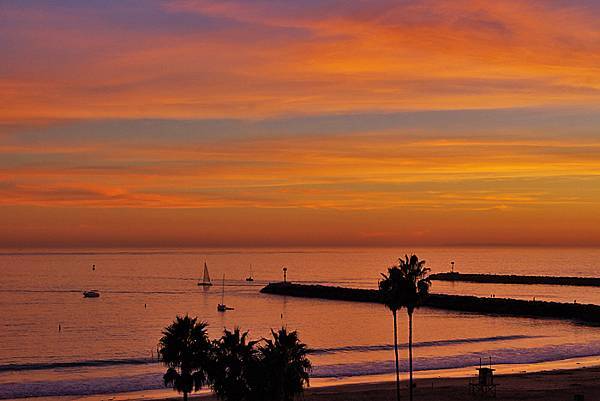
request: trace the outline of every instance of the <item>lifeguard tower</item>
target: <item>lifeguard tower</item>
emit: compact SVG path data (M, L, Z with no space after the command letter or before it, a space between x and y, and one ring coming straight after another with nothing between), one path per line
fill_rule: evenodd
M493 372L496 370L492 368L491 360L491 356L489 366L490 367L483 367L480 358L480 366L481 367L477 368L478 374L477 381L469 383L469 390L471 395L476 396L480 398L496 398L496 384L494 384L494 379Z

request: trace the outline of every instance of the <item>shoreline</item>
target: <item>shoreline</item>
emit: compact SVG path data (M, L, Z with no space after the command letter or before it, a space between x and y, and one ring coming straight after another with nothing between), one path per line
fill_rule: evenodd
M496 372L495 382L498 386L498 400L572 400L574 394L584 394L588 400L600 399L600 356L518 365L493 365ZM304 400L327 401L341 401L392 400L395 396L394 374L364 376L336 379L312 379L310 388L305 389ZM416 371L414 375L416 385L415 398L422 401L469 400L473 398L468 393L468 383L476 377L475 367L424 371ZM182 400L172 389L160 389L134 392L75 396L51 397L35 397L36 401L56 400L69 401L149 401ZM218 400L209 390L190 395L190 399L209 401ZM408 391L407 387L408 373L402 372L401 383L403 393Z
M22 395L13 394L19 398L7 398L19 400L35 399L35 401L55 400L70 401L74 400L97 401L105 400L118 401L131 401L177 399L174 392L170 389L162 387L162 375L165 370L157 366L139 371L129 371L124 377L116 375L114 371L102 372L87 372L85 368L77 370L79 384L91 385L95 378L110 377L115 378L110 387L90 387L90 392L76 393L63 393L57 392L52 395L48 393L32 391ZM600 353L590 355L564 359L517 363L511 360L503 364L499 361L493 365L497 375L518 375L565 370L579 370L585 368L600 368ZM356 385L368 385L383 384L394 380L395 376L392 371L387 373L351 375L345 376L311 377L310 391L316 391L322 388L334 388ZM420 370L414 372L415 379L435 382L461 378L475 378L478 363L469 365L454 365L461 367ZM38 373L41 380L62 381L62 373L52 371ZM147 385L138 388L126 386L131 378L137 378ZM0 380L6 384L11 381L18 381L17 377L12 374L5 374ZM210 389L202 390L202 397L210 397ZM400 373L402 380L407 380L408 374L404 371ZM26 378L28 382L37 383L39 379L33 378ZM89 374L90 381L81 380ZM600 379L600 370L596 376ZM487 361L484 357L483 367ZM415 369L420 369L418 364ZM473 358L469 359L473 363Z

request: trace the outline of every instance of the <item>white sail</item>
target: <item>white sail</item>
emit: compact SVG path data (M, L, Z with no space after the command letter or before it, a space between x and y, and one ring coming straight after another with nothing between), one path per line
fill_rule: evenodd
M198 281L198 286L202 286L206 288L207 287L212 286L211 280L209 275L208 268L206 262L204 262L204 268L203 277L202 281Z
M205 283L209 283L211 282L208 269L206 262L204 263L204 267L203 282Z

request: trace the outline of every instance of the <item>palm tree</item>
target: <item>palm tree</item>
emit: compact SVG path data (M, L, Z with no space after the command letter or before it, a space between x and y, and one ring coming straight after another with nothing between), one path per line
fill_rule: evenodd
M407 309L409 324L409 389L410 401L413 401L413 357L412 352L413 314L414 310L419 307L428 295L431 284L430 280L428 276L430 269L425 266L426 260L419 260L417 256L413 254L410 258L406 255L404 260L400 259L398 267L400 273L403 290L401 300L403 306Z
M248 332L240 332L240 329L236 327L233 331L225 330L223 336L219 340L214 343L215 354L214 367L211 376L213 377L212 382L213 389L218 398L230 401L240 401L252 399L258 387L263 384L259 380L255 380L259 368L258 351L256 347L256 341L247 341Z
M261 365L263 366L264 372L266 395L265 400L274 401L291 401L296 394L302 393L304 385L309 385L309 373L312 368L311 363L307 357L308 349L306 345L300 342L298 335L296 331L288 332L286 328L282 328L277 331L271 330L273 339L266 339L264 345L259 348L261 356Z
M163 377L165 386L170 387L183 394L183 400L187 401L188 393L198 390L208 382L207 372L211 362L212 347L206 331L207 323L197 321L197 318L191 318L186 314L184 317L177 316L175 321L162 332L163 336L159 342L159 356L164 365L168 368Z
M388 269L388 274L386 275L382 273L383 279L379 281L379 289L383 302L392 313L393 317L393 326L394 342L395 360L396 382L396 391L397 401L400 401L400 386L399 365L398 346L397 323L397 312L401 309L402 305L403 288L402 275L400 270L396 265Z

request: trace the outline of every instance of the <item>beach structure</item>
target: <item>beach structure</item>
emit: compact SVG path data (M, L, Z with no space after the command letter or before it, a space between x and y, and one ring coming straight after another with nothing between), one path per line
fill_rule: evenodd
M469 391L471 395L480 397L481 398L496 398L496 385L494 382L494 377L493 372L496 370L492 368L491 361L491 356L490 358L490 363L488 367L483 367L480 359L480 366L481 367L477 368L478 373L477 380L469 383Z
M430 274L430 279L438 281L486 283L499 284L546 285L581 286L600 287L600 278L594 277L551 276L512 275L492 274L464 273L455 272L453 263L451 272Z
M563 319L572 320L591 325L600 325L600 305L551 302L501 298L494 298L431 293L425 301L422 306L438 309L499 315ZM341 287L319 285L299 284L278 282L269 284L260 290L264 293L307 298L316 298L345 301L383 303L379 290Z

